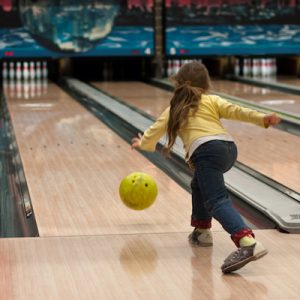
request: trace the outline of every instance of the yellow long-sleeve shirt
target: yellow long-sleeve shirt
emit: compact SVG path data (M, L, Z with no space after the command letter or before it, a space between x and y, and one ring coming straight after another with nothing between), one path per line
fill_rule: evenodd
M198 109L194 115L190 113L183 127L179 130L178 135L182 140L186 154L188 153L190 146L194 140L202 137L214 135L221 135L228 134L227 130L222 125L220 119L222 118L242 121L252 123L265 128L263 119L265 114L254 110L236 105L229 102L216 95L209 95L203 94L199 103ZM151 152L155 151L156 145L162 136L166 133L169 116L170 107L167 107L154 124L145 131L142 138L140 149Z

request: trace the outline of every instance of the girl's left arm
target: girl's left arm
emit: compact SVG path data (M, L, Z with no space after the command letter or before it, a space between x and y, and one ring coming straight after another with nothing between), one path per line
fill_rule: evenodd
M168 107L160 116L156 121L156 122L149 127L144 133L143 135L139 133L138 136L133 138L132 141L131 145L132 149L138 149L153 152L155 151L157 143L164 134L166 132L168 120L169 118L169 112L170 108Z

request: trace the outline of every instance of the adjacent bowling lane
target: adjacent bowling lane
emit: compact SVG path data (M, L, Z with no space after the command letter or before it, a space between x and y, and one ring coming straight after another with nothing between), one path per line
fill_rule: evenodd
M299 163L300 159L300 138L274 128L265 129L254 125L235 121L223 120L224 125L229 131L235 140L239 150L238 160L244 164L256 170L262 174L299 193L300 193L300 167ZM140 109L147 112L156 118L169 103L172 93L141 82L93 82L95 86L116 97L119 98Z
M136 151L131 150L130 145L114 133L83 107L53 83L49 83L47 93L33 98L19 98L6 92L6 97L27 182L40 235L45 236L86 235L171 232L190 232L191 196L164 173ZM158 185L158 196L155 203L148 209L144 211L134 211L129 209L120 201L118 193L119 184L124 175L137 171L148 173L154 177ZM220 229L220 224L214 224L214 230Z
M231 81L216 79L212 80L212 90L218 92L238 97L245 100L253 102L259 105L263 105L271 109L288 113L293 115L300 116L300 96L286 93L274 90L267 88L257 87L253 85Z
M300 78L298 78L294 76L290 76L278 75L279 76L265 77L251 77L251 79L257 80L261 82L272 83L272 84L276 83L283 84L289 86L296 87L300 89Z
M275 77L276 82L285 84L290 85L295 87L300 88L300 78L293 77L289 76L279 76Z

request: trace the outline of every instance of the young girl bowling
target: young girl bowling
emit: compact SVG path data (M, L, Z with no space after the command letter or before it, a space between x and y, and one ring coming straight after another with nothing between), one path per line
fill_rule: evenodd
M265 114L227 102L218 96L209 94L210 78L206 67L198 62L192 62L182 66L178 72L173 78L175 85L175 90L169 106L153 124L141 135L132 139L132 148L148 151L155 151L156 145L160 138L166 133L168 141L165 147L165 153L170 152L177 136L183 141L187 161L194 171L194 176L191 183L192 193L192 205L191 226L195 228L188 238L191 244L199 246L212 246L213 242L211 231L211 221L214 217L230 235L237 248L225 260L221 268L225 274L239 269L248 263L264 256L268 251L260 242L256 240L253 231L248 227L232 204L225 186L223 174L231 169L237 157L237 148L233 139L221 123L222 118L249 122L265 128L279 123L280 119L275 113Z

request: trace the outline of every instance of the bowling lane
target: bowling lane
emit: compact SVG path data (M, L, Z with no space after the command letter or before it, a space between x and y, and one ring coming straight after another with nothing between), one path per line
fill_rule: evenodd
M300 96L286 93L270 89L271 88L264 88L258 87L248 84L224 80L214 79L212 82L212 87L213 91L214 91L234 96L253 102L259 105L263 105L271 109L288 113L300 117Z
M264 129L251 124L244 123L233 121L223 120L224 125L229 131L235 140L239 150L239 155L238 160L242 163L256 170L266 176L299 193L300 193L300 167L299 163L300 159L300 141L299 137L281 131L274 128ZM141 82L94 82L95 86L116 97L128 102L127 103L147 112L155 117L157 117L169 103L172 93Z
M39 232L41 236L97 235L106 234L112 234L174 232L190 232L191 198L189 194L139 153L131 150L129 145L114 133L83 107L53 83L49 83L47 93L35 97L20 98L6 90L6 96L20 154L33 206ZM133 211L124 206L119 199L118 191L119 183L124 176L135 171L145 172L153 176L157 181L159 192L155 205L144 211ZM220 225L215 223L214 230L220 229Z

